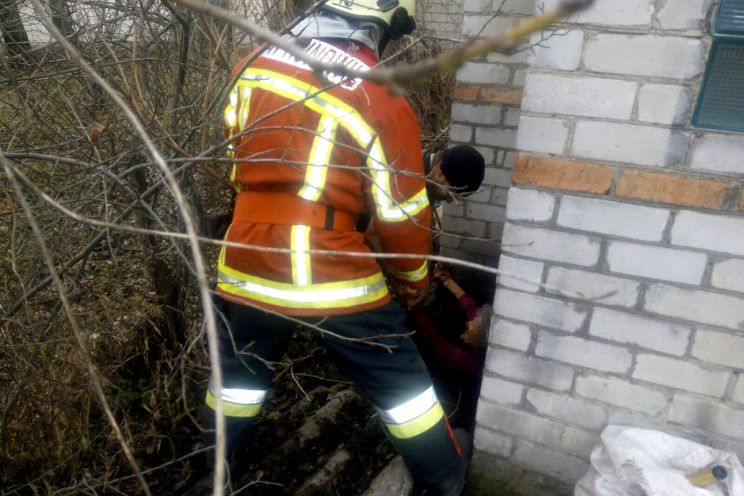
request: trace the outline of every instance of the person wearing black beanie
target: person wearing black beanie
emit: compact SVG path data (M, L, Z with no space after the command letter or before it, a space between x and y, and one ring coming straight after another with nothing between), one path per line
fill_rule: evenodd
M467 196L478 190L483 180L485 171L485 161L483 156L474 148L468 145L458 145L439 152L425 155L424 159L428 182L427 187L431 200L450 202L457 196Z

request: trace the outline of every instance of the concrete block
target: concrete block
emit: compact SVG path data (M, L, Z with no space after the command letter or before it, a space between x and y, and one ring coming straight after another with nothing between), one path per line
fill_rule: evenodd
M474 440L475 448L498 456L507 457L511 454L514 442L512 437L492 431L477 424L475 431Z
M509 188L501 188L493 187L491 194L491 203L502 206L506 206L507 202Z
M523 88L525 84L528 72L528 68L515 68L512 79L512 86L518 88Z
M701 253L616 241L611 241L608 246L607 259L609 270L613 272L654 279L698 285L701 283L707 264L707 256Z
M524 94L522 106L523 110L533 112L618 119L630 119L633 108L637 86L635 82L593 77L568 77L551 74L535 73L530 73L525 82Z
M583 30L558 30L554 31L536 33L531 37L528 52L528 60L531 67L537 68L570 71L576 71L579 67L584 37Z
M546 292L570 298L582 297L592 303L598 303L629 308L636 305L640 289L640 283L629 279L625 279L592 272L557 267L549 268L546 283Z
M465 202L465 216L470 219L492 222L504 223L506 219L506 210L504 207L482 203L478 203L470 201Z
M486 61L491 63L512 64L522 64L527 62L528 55L526 51L523 47L517 47L513 53L509 54L504 54L496 52L492 52L486 55Z
M673 245L683 246L744 256L744 218L729 217L718 215L705 214L692 211L683 211L678 214L672 229L671 240Z
M481 237L485 235L486 224L485 222L450 216L445 216L443 220L443 228L446 232L460 234L464 234Z
M608 377L586 376L581 376L576 379L575 392L582 396L620 407L652 415L656 415L663 411L667 406L668 401L664 395L652 389L634 384L622 379Z
M535 352L537 356L548 358L592 369L623 374L630 370L632 363L632 354L626 349L621 347L570 336L560 336L541 330L538 334L537 346Z
M571 18L580 24L594 24L610 26L647 26L651 24L654 0L625 0L621 1L613 0L596 0L591 7ZM543 0L542 2L546 10L555 7L559 0Z
M507 222L504 229L502 251L516 255L550 261L560 262L583 266L592 266L597 263L599 256L599 239L583 235L515 225Z
M462 250L468 253L481 255L492 258L494 262L499 257L499 245L497 239L493 238L494 239L464 239L462 246ZM497 225L492 223L489 227L489 233L492 231L490 226Z
M493 0L464 0L463 5L463 11L467 13L468 12L475 12L480 13L484 12L488 9L490 9Z
M482 380L481 391L481 397L500 404L509 405L517 405L521 403L525 387L521 385L501 379L484 375Z
M566 146L569 132L569 124L564 120L526 116L522 116L520 120L516 146L520 151L524 151L555 154L562 154Z
M504 128L491 128L477 127L475 134L475 143L482 145L490 145L499 148L508 148L513 149L516 147L517 135L517 130Z
M498 287L507 287L518 290L533 293L537 293L540 289L544 267L543 263L510 257L503 254L500 258L498 268L502 272L498 275L497 284Z
M744 154L744 138L740 135L704 134L694 141L692 146L691 161L691 168L698 170L709 171L718 173L742 175L741 158Z
M458 70L457 77L457 81L461 83L470 84L503 84L508 82L510 74L510 70L502 65L486 63L471 62L467 62Z
M712 401L678 394L674 397L669 417L670 421L716 433L736 439L744 440L744 411L732 408L719 401Z
M697 290L684 289L660 284L650 285L645 297L644 309L650 312L700 323L725 327L736 330L744 330L744 298Z
M543 222L551 219L555 208L556 200L554 196L548 193L538 191L512 187L510 190L507 205L507 219L515 221Z
M704 28L707 9L710 4L710 0L667 0L658 13L657 18L661 29L666 30L699 31Z
M705 330L699 329L696 333L694 343L692 349L692 356L706 362L730 367L738 369L744 369L744 336L740 336L709 330Z
M485 368L489 371L504 377L526 383L537 385L554 390L567 391L571 389L574 373L572 367L565 365L543 360L538 358L507 350L489 348L487 355Z
M715 264L712 273L711 282L714 287L744 293L744 260L738 259L730 259Z
M592 121L577 121L575 128L573 142L571 148L572 156L655 167L669 167L679 164L686 156L688 145L688 133L679 130L667 129L640 125Z
M506 108L504 112L504 118L503 125L506 126L515 127L519 126L519 123L521 115L521 108Z
M519 324L498 318L493 318L491 324L489 338L489 343L496 346L500 346L510 348L521 351L527 351L531 342L532 334L528 326L523 324Z
M498 36L508 30L511 26L511 19L505 16L481 15L466 13L463 17L462 34L471 37L485 37Z
M528 470L548 475L570 484L573 484L585 474L589 467L589 463L586 459L566 454L562 450L558 451L529 443L520 441L511 459L511 461ZM598 438L595 442L599 442Z
M495 151L493 148L489 147L477 146L479 147L473 147L482 154L487 168L493 164L495 156ZM488 184L487 182L483 184Z
M600 430L606 425L607 415L604 408L576 397L563 394L557 394L537 389L529 389L526 398L527 402L540 414L593 430Z
M594 434L525 412L486 402L479 403L476 420L479 424L511 435L519 439L526 440L588 457L599 437Z
M511 170L504 168L486 167L485 171L483 185L496 185L503 188L508 188L512 185L511 180Z
M705 63L703 40L683 37L647 35L600 34L592 38L585 40L583 61L585 70L592 72L675 79L676 80L692 80L698 77L703 71Z
M451 117L453 121L469 123L492 125L499 124L501 117L501 111L500 107L492 105L475 105L457 102L454 102L452 106Z
M663 353L680 356L684 355L689 345L689 338L692 331L691 327L671 322L652 319L643 316L596 307L593 310L589 328L590 335L621 343L631 344Z
M614 236L630 238L647 241L660 241L670 215L670 210L653 208L610 201L579 197L564 196L560 204L557 222L560 226Z
M577 331L583 324L586 318L586 310L565 301L510 290L502 287L496 293L494 308L495 314L507 318L537 324L541 326L557 329L572 333Z
M692 103L692 96L689 88L683 86L650 84L646 84L639 90L638 109L638 119L641 121L667 125L683 124L687 121Z
M694 363L650 354L638 354L636 366L632 376L635 379L714 397L722 398L731 372L708 369Z
M470 126L458 124L450 124L450 140L454 142L465 143L470 143L472 139L473 133L473 128Z
M532 15L535 11L536 0L506 0L502 8L502 12L509 14L513 14ZM502 0L493 0L492 7L495 12L502 4Z
M744 375L740 375L737 381L735 389L733 395L733 401L737 403L744 404Z

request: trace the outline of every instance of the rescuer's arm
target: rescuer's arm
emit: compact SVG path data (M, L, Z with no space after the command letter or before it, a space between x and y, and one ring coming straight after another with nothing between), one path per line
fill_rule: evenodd
M372 171L369 189L375 213L372 220L374 228L378 235L381 252L424 256L429 254L431 243L431 214L426 191L418 123L412 110L402 98L393 98L378 133L385 159L383 164L377 163L378 172ZM388 258L388 274L398 289L398 294L410 307L424 300L428 291L429 279L427 260L423 258Z

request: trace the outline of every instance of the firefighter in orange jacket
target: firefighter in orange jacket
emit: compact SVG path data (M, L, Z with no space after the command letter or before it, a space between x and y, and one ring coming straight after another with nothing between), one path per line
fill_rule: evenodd
M224 116L230 141L228 153L234 160L232 179L238 192L232 223L224 239L247 246L222 248L218 264L218 303L224 317L220 330L223 390L208 389L206 400L206 422L213 425L215 396L222 395L227 427L228 451L235 451L244 442L248 426L258 413L274 373L266 364L280 359L297 323L281 316L288 315L354 341L323 334L322 341L369 397L416 481L434 487L437 494L460 494L467 461L447 422L415 346L408 337L377 337L406 334L403 311L392 301L376 258L314 253L313 249L369 254L363 233L354 229L359 215L370 209L384 252L426 255L430 245L430 210L426 192L418 123L408 103L385 86L328 73L321 74L279 47L270 47L244 69L237 65L240 76L230 93ZM314 15L300 22L291 32L311 59L364 71L374 66L387 41L411 32L414 26L415 0L330 0ZM426 295L429 277L425 258L389 258L391 276L415 300ZM381 341L393 347L392 353L359 340Z

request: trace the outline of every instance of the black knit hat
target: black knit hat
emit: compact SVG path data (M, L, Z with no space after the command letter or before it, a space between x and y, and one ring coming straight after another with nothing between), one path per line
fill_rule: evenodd
M457 193L464 194L469 194L477 190L480 186L484 178L485 161L483 156L477 150L470 146L466 145L459 145L443 150L440 168L445 177L451 186L455 188Z

